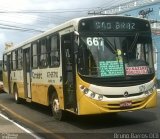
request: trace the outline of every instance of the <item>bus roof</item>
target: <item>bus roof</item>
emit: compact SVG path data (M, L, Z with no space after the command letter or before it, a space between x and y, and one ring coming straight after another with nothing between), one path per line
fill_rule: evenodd
M41 38L50 34L55 33L58 31L62 30L64 28L68 27L73 26L77 23L79 23L77 22L81 19L77 18L75 19L73 19L66 22L57 26L46 31L30 38L18 44L14 45L12 45L14 46L4 51L4 53L6 53L18 48L22 46L24 46L31 43L32 42L33 42Z
M24 46L31 43L32 42L36 41L37 40L53 33L57 33L56 32L64 29L65 28L73 26L76 29L74 30L78 30L78 26L76 26L79 21L83 19L95 18L102 17L123 17L134 18L142 20L146 20L144 19L143 19L135 17L130 16L114 15L95 15L97 16L93 15L95 16L89 16L76 18L71 20L67 21L66 22L61 24L46 31L37 35L26 40L12 47L4 51L4 53L7 53L22 46Z

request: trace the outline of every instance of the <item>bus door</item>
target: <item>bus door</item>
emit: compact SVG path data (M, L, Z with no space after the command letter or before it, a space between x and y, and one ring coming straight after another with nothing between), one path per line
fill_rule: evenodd
M8 83L8 90L9 88L8 92L11 93L11 54L8 54L7 57L7 69Z
M63 84L64 102L64 108L69 109L74 109L72 110L76 111L77 104L76 103L76 80L75 63L74 52L73 37L73 33L69 33L61 36L61 42L62 60L62 74Z
M31 99L31 69L30 64L31 66L30 61L30 54L31 56L30 51L30 47L28 48L25 47L25 49L23 49L23 63L24 61L23 65L23 69L24 81L24 87L25 97L29 99Z

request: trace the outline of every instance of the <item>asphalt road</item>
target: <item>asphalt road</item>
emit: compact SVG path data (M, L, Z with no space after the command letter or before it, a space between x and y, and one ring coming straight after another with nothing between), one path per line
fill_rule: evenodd
M7 94L0 94L0 111L11 119L25 127L30 129L38 135L47 138L56 138L65 139L63 138L72 139L90 139L88 138L97 139L110 139L115 138L113 139L128 138L160 138L160 123L160 92L158 95L158 106L155 108L131 112L123 112L116 115L105 115L83 116L76 116L72 114L68 114L68 119L65 121L58 121L54 120L48 107L36 104L32 104L24 102L21 104L15 104L13 97Z

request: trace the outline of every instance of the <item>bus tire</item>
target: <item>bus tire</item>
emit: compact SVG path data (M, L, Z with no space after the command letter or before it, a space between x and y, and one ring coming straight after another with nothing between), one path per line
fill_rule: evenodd
M65 118L65 112L64 111L60 109L59 104L58 96L54 94L53 96L52 94L51 104L51 108L54 119L61 121L63 121Z
M18 90L16 85L14 88L14 98L16 103L19 104L21 103L21 101L18 95Z

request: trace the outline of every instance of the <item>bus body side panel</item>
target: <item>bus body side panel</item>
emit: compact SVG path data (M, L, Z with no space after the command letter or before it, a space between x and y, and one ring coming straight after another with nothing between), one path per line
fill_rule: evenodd
M49 106L49 100L50 98L48 90L51 85L54 89L55 89L60 100L60 106L63 110L63 98L61 78L61 73L60 69L62 68L58 67L60 68L54 68L38 69L32 69L31 79L32 83L31 82L32 89L31 87L32 97L32 101L38 103Z
M38 103L46 105L47 103L46 99L47 100L48 85L46 84L44 79L45 79L44 75L42 71L42 69L32 69L31 78L31 84L32 88L31 86L32 97L32 101Z
M4 91L8 93L9 93L8 82L8 73L5 71L3 71L3 79Z
M22 82L20 79L21 75L21 72L19 71L11 71L10 78L11 92L12 95L14 92L14 85L16 85L18 90L18 94L20 93L19 90L21 90L20 86L21 88L20 84L19 86L20 82ZM23 75L22 74L22 76L23 76ZM24 91L23 90L23 92L24 92Z
M4 91L8 93L11 93L11 86L10 82L11 78L10 79L11 69L11 53L7 53L9 54L5 54L3 57L4 59L4 56L6 61L2 61L4 62L3 65L4 63L3 68L5 67L5 69L3 69L3 79L4 87Z
M60 100L60 108L63 109L64 109L63 104L63 98L62 87L58 85L52 85L38 84L32 83L32 101L43 105L49 106L49 95L48 90L49 86L54 86L54 87L58 93L58 96Z
M24 89L24 85L23 81L20 81L15 84L17 84L18 92L19 97L25 99Z
M32 86L32 101L40 104L47 105L48 105L48 99L47 96L48 98L47 94L48 90L48 85L41 84L35 83L37 84L33 83L31 84Z
M10 79L11 85L11 93L14 94L14 84L17 88L18 94L19 97L24 99L25 97L24 90L23 75L23 70L19 70L15 71L11 71L11 81Z

